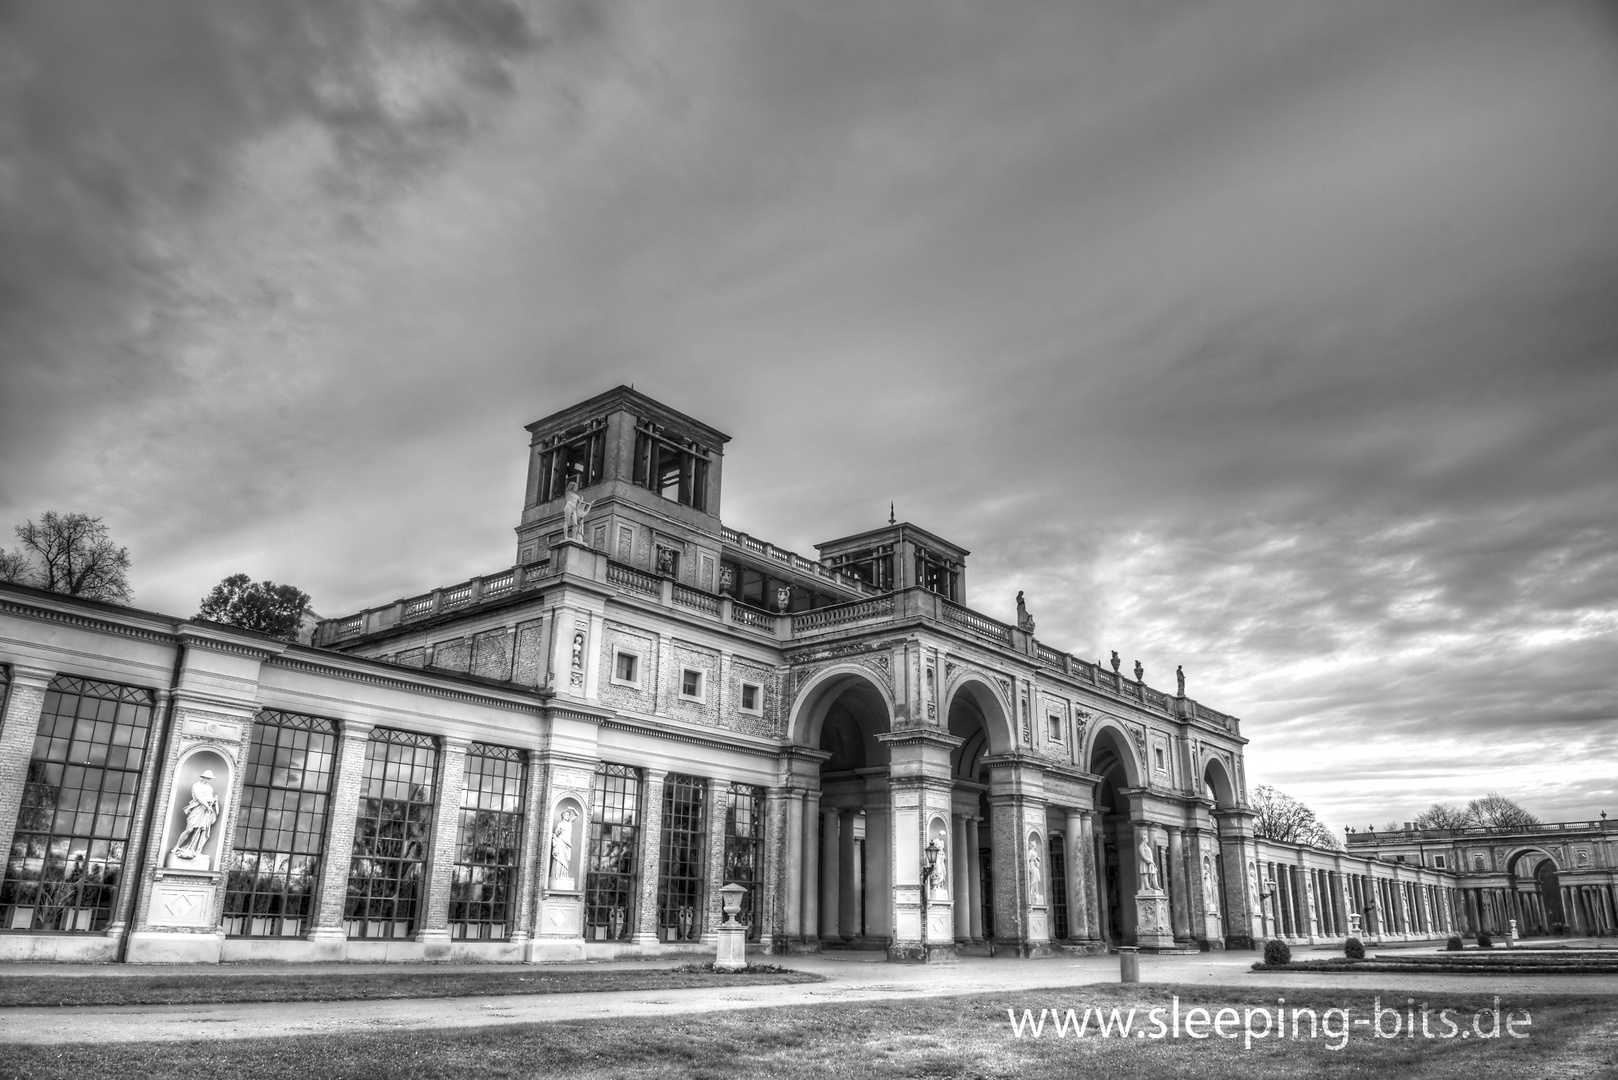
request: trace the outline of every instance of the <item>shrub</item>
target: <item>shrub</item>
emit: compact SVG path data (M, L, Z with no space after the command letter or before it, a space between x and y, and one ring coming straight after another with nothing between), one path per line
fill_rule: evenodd
M1462 951L1464 947L1463 941L1461 937L1457 935L1453 935L1448 938L1446 946L1446 951Z
M1291 960L1291 950L1287 943L1278 939L1272 939L1266 943L1263 954L1265 965L1277 967L1287 965Z
M1365 949L1362 941L1359 938L1351 937L1346 940L1344 948L1345 956L1351 960L1363 960L1365 957Z
M1491 936L1486 933L1478 933L1477 943L1479 948L1493 948L1493 943Z

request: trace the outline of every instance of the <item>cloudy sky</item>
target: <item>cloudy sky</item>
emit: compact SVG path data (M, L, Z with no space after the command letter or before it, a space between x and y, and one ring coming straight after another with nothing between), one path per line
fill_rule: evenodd
M136 604L183 616L226 573L297 583L331 616L510 564L529 420L625 381L728 432L726 522L796 550L900 515L969 547L970 603L1004 619L1023 588L1045 642L1093 658L1115 649L1164 687L1183 663L1193 696L1245 718L1250 775L1305 799L1335 828L1409 818L1429 802L1501 790L1551 820L1618 810L1618 11L1611 3L1370 0L1088 0L1084 3L622 2L243 0L18 0L0 9L0 523L54 509L99 513L132 554Z

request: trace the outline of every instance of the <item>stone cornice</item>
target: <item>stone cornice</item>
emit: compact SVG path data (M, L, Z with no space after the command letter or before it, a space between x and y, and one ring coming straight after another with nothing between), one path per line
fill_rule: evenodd
M318 657L288 652L269 657L265 665L447 699L525 712L536 712L551 700L541 692L513 688L503 693L493 686L481 692L474 689L424 680L444 678L437 673L419 675L415 678L393 673L418 670L388 665L381 661L330 653ZM387 667L389 672L376 671L374 667Z
M290 646L287 642L263 638L238 636L228 628L217 624L205 623L184 623L176 628L176 636L187 646L225 653L263 661L285 653Z
M15 615L172 646L177 642L176 629L181 621L131 609L131 617L140 617L141 623L119 621L113 612L103 612L100 603L91 611L73 609L77 604L86 602L67 597L31 590L13 592L14 586L0 584L0 613Z
M726 730L727 739L702 730L669 727L667 721L653 722L619 714L603 719L600 727L647 735L660 739L721 750L757 754L776 760L781 752L778 744Z

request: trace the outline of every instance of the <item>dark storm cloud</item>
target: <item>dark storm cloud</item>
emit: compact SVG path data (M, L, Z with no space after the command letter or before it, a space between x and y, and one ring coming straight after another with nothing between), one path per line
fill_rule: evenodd
M0 511L15 521L48 506L102 512L135 554L138 602L183 613L225 572L294 580L330 615L494 569L511 559L527 420L624 381L733 434L725 466L727 522L797 549L885 521L887 508L970 547L971 602L1004 618L1024 588L1046 642L1095 658L1116 647L1161 687L1184 662L1196 696L1245 718L1253 781L1273 781L1342 823L1413 815L1426 802L1500 788L1548 815L1588 815L1610 794L1618 711L1610 675L1618 629L1618 427L1618 26L1608 5L1487 0L1036 4L710 3L585 6L443 3L9 6L0 51L0 453Z

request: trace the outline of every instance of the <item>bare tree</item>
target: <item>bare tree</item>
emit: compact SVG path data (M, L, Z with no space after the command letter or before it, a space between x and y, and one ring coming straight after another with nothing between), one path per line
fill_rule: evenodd
M30 520L14 529L23 547L0 555L0 579L25 584L55 592L107 602L128 603L132 595L127 578L131 563L127 548L114 545L101 518L79 513L60 514L47 510L37 522Z
M1435 802L1415 818L1412 824L1416 829L1460 829L1473 825L1473 820L1467 810L1449 803Z
M1474 825L1491 828L1514 828L1540 824L1540 819L1510 799L1491 791L1483 797L1471 800L1466 807L1466 812Z
M1337 837L1321 823L1312 810L1301 802L1269 785L1259 785L1253 789L1251 804L1256 814L1254 825L1256 834L1267 839L1332 848L1341 847Z

